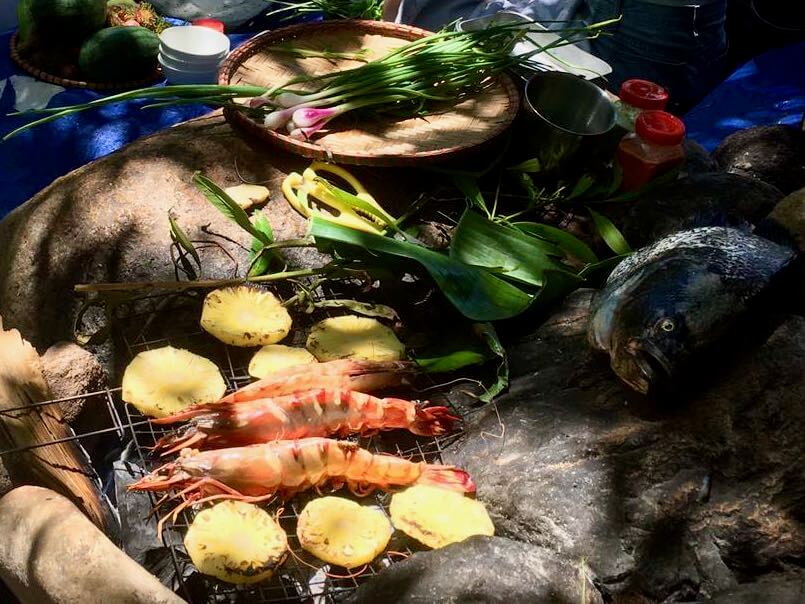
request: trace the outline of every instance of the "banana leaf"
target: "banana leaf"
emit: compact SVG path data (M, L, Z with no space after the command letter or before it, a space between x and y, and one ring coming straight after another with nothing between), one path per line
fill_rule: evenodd
M547 240L532 236L516 229L493 222L468 209L463 215L456 228L450 246L450 257L467 265L485 268L504 278L539 287L544 286L544 275L546 270L561 271L565 267L557 260L565 256L564 251L557 245Z
M525 311L530 305L534 297L486 270L465 264L458 260L416 244L359 231L333 223L319 217L313 217L310 222L310 233L319 248L326 252L334 244L344 244L377 254L383 254L416 262L425 269L450 302L466 317L475 321L494 321L513 317Z

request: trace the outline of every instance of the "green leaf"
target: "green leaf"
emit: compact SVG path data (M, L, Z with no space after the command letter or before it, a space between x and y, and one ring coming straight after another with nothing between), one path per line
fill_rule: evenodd
M189 254L196 261L196 265L200 270L201 266L201 260L195 247L188 237L170 213L168 211L168 219L171 229L171 239L179 248L179 261L187 275L191 280L197 277L196 272L186 255L180 252L183 250Z
M583 278L587 284L593 287L601 287L614 268L624 259L629 255L617 255L587 266L578 275Z
M588 192L595 183L595 179L589 174L583 174L576 183L568 196L567 200L578 198Z
M455 371L464 367L482 364L488 360L488 355L480 351L471 349L459 349L436 356L432 356L428 355L420 357L414 359L418 366L426 373L443 373Z
M249 277L264 275L268 272L272 261L277 256L272 251L264 249L266 245L272 243L274 237L272 228L264 213L259 211L254 213L254 219L252 225L255 230L264 236L260 238L254 237L251 244L249 258L250 265L248 273Z
M532 222L516 222L511 225L524 233L548 240L555 244L569 255L585 263L593 263L598 262L598 258L593 251L585 242L568 232L562 229L548 225Z
M491 351L500 359L496 375L496 381L491 387L487 388L485 393L478 398L485 402L489 402L496 396L507 388L509 383L509 371L507 354L498 337L493 325L489 323L478 323L473 326L475 332L486 344Z
M245 211L222 189L211 180L200 173L196 173L193 177L193 181L196 186L217 209L228 218L237 224L244 230L250 233L254 237L260 240L265 244L271 243L270 239L266 238L266 235L254 227Z
M476 178L470 177L466 175L457 173L452 173L451 178L454 184L470 203L474 207L479 209L489 216L490 214Z
M611 250L618 255L630 254L633 251L621 233L613 223L605 216L588 207L590 213L594 224L599 234Z
M537 173L543 170L539 158L533 158L524 161L514 166L508 168L508 170L521 172L528 173Z
M533 297L525 292L484 270L470 266L422 246L348 228L314 216L310 222L310 232L319 246L325 247L332 242L351 245L376 254L385 254L414 261L421 265L429 274L446 297L464 316L477 321L489 321L505 319L518 315L530 307Z
M471 210L466 210L462 216L451 240L450 257L465 264L486 268L500 274L502 277L535 286L543 286L543 275L545 270L563 270L562 265L555 259L564 257L563 251L556 245L549 241L528 235L516 229L493 222Z

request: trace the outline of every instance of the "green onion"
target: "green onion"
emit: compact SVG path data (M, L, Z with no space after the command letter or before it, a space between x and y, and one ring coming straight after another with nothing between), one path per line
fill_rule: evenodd
M382 20L383 0L309 0L298 2L281 1L275 0L273 3L284 7L268 12L267 17L285 12L290 13L283 19L288 19L306 14L323 13L326 19L353 19Z
M523 55L512 56L513 47L529 32L519 24L496 25L478 31L459 31L445 30L403 45L383 57L358 66L315 76L299 76L270 89L253 86L180 85L136 90L96 100L86 104L40 111L48 115L6 134L5 140L31 127L91 108L132 99L157 99L156 106L197 102L218 106L226 106L245 112L275 131L284 128L294 136L307 138L322 128L332 119L347 112L372 108L378 111L394 110L398 116L419 116L434 110L434 103L453 103L492 84L495 77L507 70L526 65L535 54L578 41L578 36L595 37L613 20L581 28L569 28L561 31L556 41ZM235 102L239 98L252 98L248 104ZM298 124L296 116L303 116Z

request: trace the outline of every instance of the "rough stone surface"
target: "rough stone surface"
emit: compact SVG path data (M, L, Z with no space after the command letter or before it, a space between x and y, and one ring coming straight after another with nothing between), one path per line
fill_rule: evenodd
M186 20L209 17L221 20L228 26L237 26L262 13L267 11L267 4L265 0L152 0L151 3L160 14Z
M708 173L704 174L693 174L662 186L648 192L632 205L624 220L623 231L625 237L633 247L639 247L657 240L670 233L702 226L729 226L749 228L766 216L783 197L783 193L773 186L746 176L724 173Z
M463 542L433 551L416 553L406 560L389 567L377 578L363 584L349 601L353 604L396 603L462 603L507 604L525 602L536 604L598 604L603 601L592 583L589 571L580 560L565 559L554 551L498 537L473 537Z
M757 604L762 603L785 604L800 604L805 601L805 574L801 570L771 575L756 582L746 583L720 593L707 602L714 604Z
M103 366L92 353L71 342L60 342L50 347L42 357L44 373L53 397L58 399L62 399L103 390L107 387L107 377ZM82 397L60 403L63 419L79 433L98 428L109 420L104 398L94 397L90 399Z
M659 410L642 401L631 400L608 369L606 361L595 357L584 341L590 292L582 290L570 297L565 306L535 332L510 349L513 382L509 393L469 422L467 437L448 449L445 461L466 468L478 484L478 498L486 504L500 535L546 547L571 559L586 558L605 591L634 592L650 599L673 601L704 598L792 561L802 561L805 553L805 528L802 523L805 500L805 473L800 462L805 451L805 318L789 317L760 349L748 351L739 362L687 400L679 400L673 409Z

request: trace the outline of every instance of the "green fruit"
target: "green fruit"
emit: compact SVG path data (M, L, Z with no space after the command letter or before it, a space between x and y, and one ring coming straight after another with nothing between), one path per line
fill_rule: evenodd
M157 57L159 49L159 37L148 29L141 27L118 26L100 30L85 42L81 48L79 59L79 66L87 78L96 81L125 81L146 77L154 71L157 65Z
M80 41L104 26L106 18L106 0L28 0L28 10L36 30L44 36L61 40Z
M19 0L17 8L18 32L18 42L23 46L30 42L34 32L34 23L30 8L31 0Z

